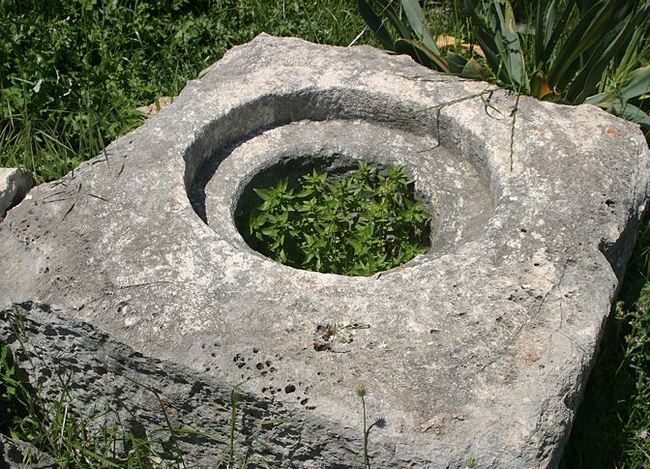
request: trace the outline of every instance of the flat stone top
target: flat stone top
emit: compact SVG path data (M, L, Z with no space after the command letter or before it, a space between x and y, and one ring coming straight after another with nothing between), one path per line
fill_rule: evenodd
M0 225L0 303L32 300L61 306L146 355L178 362L234 384L250 378L243 387L251 395L284 403L297 418L325 420L334 434L355 434L360 426L356 386L365 385L370 418L383 417L386 425L372 429L376 460L395 466L461 467L472 457L483 467L544 467L557 463L623 270L633 246L636 227L647 195L650 154L639 128L592 106L561 106L515 96L487 84L433 73L403 56L392 56L368 47L339 48L262 35L250 43L234 48L158 115L61 180L39 186ZM302 156L404 163L426 200L439 209L441 243L404 266L366 278L313 273L281 265L249 249L233 225L237 201L259 171Z

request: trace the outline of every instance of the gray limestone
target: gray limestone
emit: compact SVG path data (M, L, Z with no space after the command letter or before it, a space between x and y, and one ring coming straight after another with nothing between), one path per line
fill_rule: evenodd
M69 409L69 421L74 425L85 421L89 438L99 439L103 429L111 429L118 443L109 455L124 459L126 451L119 443L126 436L149 440L151 459L155 467L199 467L214 468L228 461L232 410L231 393L238 383L173 363L145 357L84 322L75 319L65 311L30 302L15 305L0 312L0 339L10 345L20 368L27 372L40 399L46 402L60 402ZM362 441L357 432L334 433L329 424L316 416L290 417L291 406L281 402L240 395L237 399L234 443L236 468L247 458L250 464L283 466L291 462L293 466L326 467L336 459L355 465L361 463ZM34 468L53 467L52 459L24 443L11 440L0 434L0 468L4 468L2 458L12 467L18 467L30 457ZM390 461L390 455L381 447L374 450L380 461Z
M313 429L299 435L301 456L287 457L280 464L304 467L359 466L360 402L354 389L365 385L369 418L383 421L371 431L371 459L376 467L462 467L471 458L481 467L552 467L558 462L620 280L631 251L648 192L650 153L639 128L590 105L570 107L519 98L485 83L434 74L402 56L392 56L368 47L335 48L264 35L232 50L146 124L110 145L106 152L59 181L39 186L0 223L0 304L30 301L61 307L60 321L84 321L139 353L202 380L213 382L221 402L236 383L251 402L284 410L287 420ZM345 168L356 160L405 165L416 182L416 191L434 213L431 250L403 266L365 278L308 272L283 266L248 248L236 225L256 184L312 167ZM355 330L357 320L371 327Z
M43 453L27 443L20 441L14 440L5 435L0 434L0 469L54 469L59 467L51 456Z

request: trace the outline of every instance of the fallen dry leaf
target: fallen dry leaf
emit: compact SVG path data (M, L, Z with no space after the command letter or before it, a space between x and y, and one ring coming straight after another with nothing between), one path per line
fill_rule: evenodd
M472 52L480 57L485 58L485 56L481 48L477 45L471 46L470 44L452 36L443 34L438 36L436 40L436 44L439 49L445 49L455 47L457 43L462 49L469 50L472 46Z

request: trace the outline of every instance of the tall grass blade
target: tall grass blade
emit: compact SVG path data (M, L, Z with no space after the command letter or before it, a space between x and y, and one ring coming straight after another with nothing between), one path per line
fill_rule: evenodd
M501 63L499 50L497 46L493 32L483 17L479 15L474 5L472 0L464 0L465 14L469 17L472 30L476 39L484 54L489 67L498 78L500 78Z
M549 36L548 37L545 21L545 16L542 9L542 3L540 0L537 4L535 20L535 57L538 59L543 56L546 40ZM551 9L550 5L547 9L546 14ZM535 66L540 67L541 64L538 62Z
M648 42L648 34L650 34L650 30L647 31L640 27L634 30L634 32L632 37L620 58L615 58L613 63L617 64L611 78L616 82L620 77L627 78L643 59L643 41L646 41L646 48L645 53L648 54L650 47L650 42Z
M517 30L512 4L507 0L504 5L505 13L501 8L499 0L495 0L494 5L499 23L500 33L503 43L501 47L501 41L497 40L502 56L502 60L504 63L509 76L509 80L511 84L515 85L518 90L528 92L528 78L526 72L521 42ZM499 38L498 34L495 38Z
M650 65L639 68L630 73L629 80L619 91L621 97L625 100L632 99L641 96L650 92Z
M402 7L409 21L410 25L420 41L430 50L433 55L441 56L441 53L437 46L435 41L424 24L424 16L418 0L401 0Z
M447 62L442 57L438 56L430 50L423 44L417 41L408 39L398 39L395 44L395 50L398 52L405 53L409 55L419 62L431 68L437 69L444 72L449 72L449 68Z
M389 4L382 9L382 13L388 18L391 23L395 28L399 34L401 38L410 39L416 38L415 37L411 28L409 28L399 16L396 11L392 6L392 4Z
M558 13L556 0L552 0L551 4L547 8L545 16L545 41L542 55L537 57L538 64L545 64L551 60L551 56L556 52L556 47L560 38L566 31L567 25L575 7L575 2L571 1L562 10L558 19Z
M382 44L386 48L390 50L394 50L394 40L384 25L382 20L375 13L366 0L357 0L358 11L368 26L375 34L377 38Z
M572 83L566 97L568 102L576 103L580 103L596 91L599 83L603 81L603 76L611 62L612 58L622 45L616 42L612 42L608 49L597 58L594 64L590 59L581 72Z
M583 53L589 49L612 28L611 22L615 9L615 2L597 1L593 6L572 30L558 53L548 74L550 83L563 90L573 78L580 59Z
M568 102L577 103L583 102L587 97L591 95L597 90L597 86L601 81L604 73L608 68L613 57L628 44L636 26L636 22L628 18L627 23L620 23L616 28L604 35L602 39L592 51L588 59L582 62L580 70L570 84L566 92L565 98Z

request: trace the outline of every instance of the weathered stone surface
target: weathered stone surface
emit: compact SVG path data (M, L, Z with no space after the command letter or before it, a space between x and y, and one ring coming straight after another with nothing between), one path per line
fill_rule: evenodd
M0 168L0 220L2 220L9 209L21 201L32 187L34 183L32 178L25 171L15 168Z
M522 97L514 113L515 97L484 83L433 74L404 57L393 57L367 47L338 48L264 36L234 49L144 126L113 143L107 152L60 181L40 186L0 224L0 248L4 254L0 274L0 300L5 303L29 300L58 305L143 354L191 367L222 384L249 379L242 387L254 401L284 406L292 422L319 422L312 440L302 440L303 450L323 464L358 465L358 442L350 437L360 426L357 385L366 385L370 418L382 417L386 425L372 429L377 467L461 467L472 457L480 467L548 467L557 463L632 245L648 191L650 154L637 127L591 106L559 106ZM416 181L416 188L436 212L432 251L398 268L367 278L319 274L285 267L247 248L234 223L252 183L307 164L343 165L354 159L405 164ZM371 328L353 331L352 343L323 332L355 322L365 321ZM316 443L326 433L341 436L334 460Z
M64 311L33 303L16 304L0 312L0 340L9 344L19 366L27 372L34 388L43 402L68 406L70 419L80 418L89 425L89 436L98 437L101 427L114 429L118 445L124 435L129 434L142 440L147 439L153 450L152 456L175 467L217 467L219 463L228 461L232 412L231 393L238 383L173 363L145 357L84 322L74 319ZM285 403L255 399L242 393L237 399L235 431L235 460L240 463L247 459L252 464L297 465L316 468L325 467L337 460L356 467L362 464L362 434L359 430L333 434L330 425L317 417L302 421L291 416L292 408L300 407L300 403ZM27 450L33 451L35 461L47 468L52 461L31 447L5 439L5 461L17 465ZM391 459L389 448L378 447L373 452L380 462L389 463ZM117 446L117 455L124 458L124 450ZM4 441L0 434L0 449ZM170 433L170 427L179 431Z
M38 450L28 443L14 440L5 435L0 434L0 469L54 469L58 466L52 457Z

